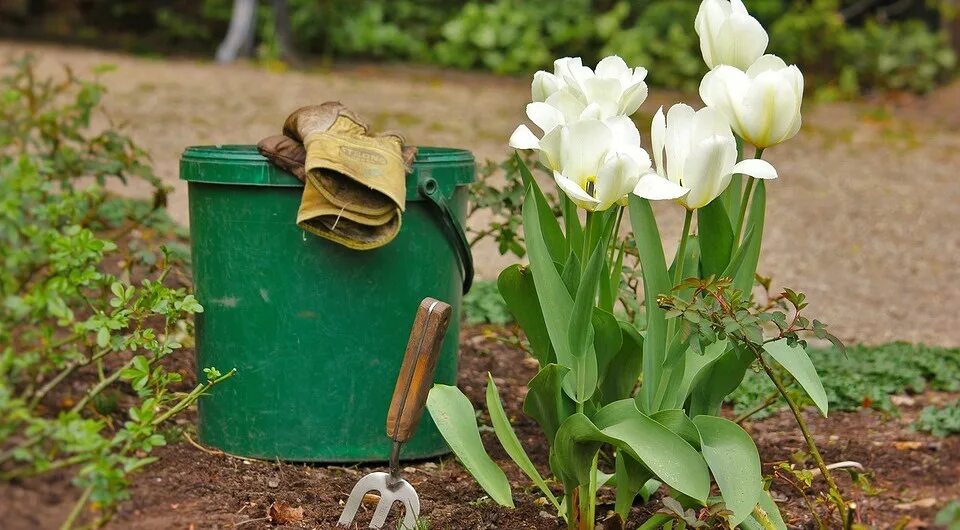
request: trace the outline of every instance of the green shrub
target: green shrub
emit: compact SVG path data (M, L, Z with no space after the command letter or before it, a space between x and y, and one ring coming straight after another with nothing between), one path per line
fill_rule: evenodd
M334 0L288 0L294 39L300 50L338 59L363 58L413 61L462 68L477 68L505 74L522 74L550 66L551 57L582 56L588 64L607 54L619 54L633 65L643 65L651 71L650 84L694 91L704 70L696 35L679 27L697 13L698 0L658 0L638 3L622 0ZM915 0L912 8L892 13L884 1L868 7L860 0L748 0L748 8L770 31L771 52L792 59L808 74L807 87L845 96L872 89L925 92L955 74L956 60L946 36L937 29L957 13L944 2ZM174 1L88 0L84 9L68 9L69 1L47 9L45 16L54 20L38 27L71 28L71 40L82 34L95 43L109 42L139 49L184 50L213 50L225 34L233 0ZM276 47L270 1L259 6L259 37L262 51L271 57Z
M108 521L118 502L127 497L127 475L156 460L151 449L166 443L166 423L215 385L233 374L206 368L206 380L191 389L182 387L180 373L168 370L162 361L192 341L192 316L203 309L193 296L170 280L178 265L169 251L156 252L148 244L132 245L134 229L144 229L162 205L165 191L144 160L144 153L127 137L112 127L95 134L89 131L90 118L96 110L104 88L95 81L82 81L69 74L65 81L38 79L31 59L23 59L0 80L4 122L0 125L0 282L0 480L21 479L58 470L68 470L83 493L62 527L69 528L92 515L91 527ZM157 186L154 204L114 201L102 183L137 178Z
M956 65L956 57L945 34L932 32L920 21L912 20L882 25L870 20L864 27L846 31L840 38L842 49L841 79L856 79L857 86L848 87L850 92L859 87L900 90L921 93L930 91L953 75Z

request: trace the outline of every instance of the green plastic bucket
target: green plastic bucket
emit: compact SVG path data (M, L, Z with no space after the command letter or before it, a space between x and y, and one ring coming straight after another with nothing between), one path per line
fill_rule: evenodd
M293 176L271 165L252 145L190 146L180 158L180 178L188 182L193 274L196 295L205 311L197 316L196 355L197 368L237 369L237 374L199 401L199 432L201 442L235 455L274 460L333 462L385 461L392 446L385 433L386 414L418 303L428 295L451 304L454 310L434 379L438 383L455 384L461 298L474 274L462 228L467 207L468 185L475 177L475 160L468 150L421 147L407 180L407 205L399 235L385 247L367 251L351 250L301 230L294 223L304 185ZM405 458L426 458L450 451L427 413L403 453Z

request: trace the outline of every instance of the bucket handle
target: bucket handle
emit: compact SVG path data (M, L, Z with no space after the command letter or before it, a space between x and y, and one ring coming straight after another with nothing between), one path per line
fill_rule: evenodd
M428 199L440 212L441 225L446 233L448 239L453 246L462 273L463 283L462 293L466 294L470 289L474 278L474 266L472 254L469 243L466 237L463 227L449 207L446 200L440 192L438 184L434 178L429 177L421 180L418 184L418 190L422 196Z

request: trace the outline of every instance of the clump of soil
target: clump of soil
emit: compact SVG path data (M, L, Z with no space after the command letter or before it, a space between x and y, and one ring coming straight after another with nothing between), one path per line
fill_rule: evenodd
M230 456L183 441L155 451L160 461L133 478L132 499L124 504L108 528L150 530L225 528L334 528L346 497L356 480L381 466L324 466L255 461ZM922 395L905 407L904 418L885 417L873 411L834 414L829 420L809 415L808 420L828 462L857 461L865 467L871 488L855 487L848 473L834 472L849 499L857 502L859 521L874 528L929 528L938 509L952 498L960 498L960 437L939 439L910 431L909 419L923 403ZM422 513L433 529L456 530L503 529L558 530L563 524L529 481L512 463L489 431L483 441L494 459L504 468L514 487L515 510L493 504L454 457L408 464L403 473L421 495ZM504 329L470 328L462 333L459 384L478 410L483 410L486 372L493 373L507 411L523 445L544 474L548 474L547 449L535 424L520 412L526 384L537 368L522 353L502 340ZM69 486L69 474L56 474L19 483L0 485L0 526L8 530L56 528L78 492ZM766 475L773 473L776 463L793 460L805 447L791 416L781 413L770 418L745 425L759 445ZM783 480L775 479L771 489L792 529L817 527L803 497L814 500L823 487L822 480L815 480L812 488L795 489ZM636 506L627 527L632 528L661 505L658 498L645 506ZM600 515L612 510L613 492L602 491ZM373 511L373 504L362 507L357 528L365 528ZM827 510L819 504L816 509L822 518ZM190 360L181 358L185 370Z

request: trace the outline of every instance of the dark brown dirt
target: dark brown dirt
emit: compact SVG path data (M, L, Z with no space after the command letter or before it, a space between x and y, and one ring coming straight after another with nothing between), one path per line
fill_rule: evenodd
M232 457L181 442L155 451L161 460L134 478L131 501L125 502L109 528L149 530L227 528L333 528L347 494L358 477L379 467L328 467L256 461ZM949 499L960 498L960 436L940 439L911 432L908 423L925 400L920 397L904 407L903 418L888 418L872 411L836 414L828 420L809 415L812 429L828 462L854 460L866 466L874 492L853 487L846 472L834 472L848 497L858 503L860 521L874 528L930 528L934 515ZM492 456L506 471L514 487L515 510L504 509L492 503L453 457L410 464L404 473L420 494L423 514L434 530L523 529L554 530L562 527L536 490L510 461L489 431L483 439ZM459 385L479 409L483 407L486 372L493 373L514 427L535 463L546 473L547 450L535 425L520 413L527 382L536 369L519 351L503 342L505 330L474 327L463 332ZM57 528L78 492L69 485L70 474L56 474L18 484L0 484L0 527L9 530ZM765 473L772 474L777 463L793 459L805 447L791 415L781 414L747 425L760 447ZM800 493L781 478L774 478L772 490L792 528L814 528L813 519ZM303 520L278 526L266 519L270 505L276 501L304 510ZM659 508L658 499L645 506L636 507L628 528L635 527L644 515ZM612 492L603 491L601 514L612 509ZM817 480L803 494L814 500L824 483ZM366 507L359 519L367 522L373 507ZM180 358L184 371L190 359ZM481 424L489 424L488 417L481 415ZM823 516L826 509L820 504L817 511Z

